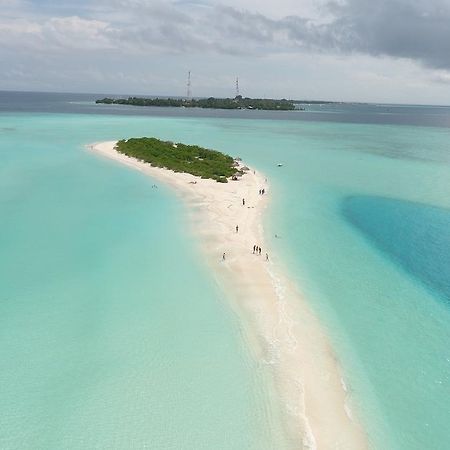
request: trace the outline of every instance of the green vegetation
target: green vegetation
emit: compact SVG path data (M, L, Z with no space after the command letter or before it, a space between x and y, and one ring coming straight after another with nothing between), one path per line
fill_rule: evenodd
M241 176L244 173L238 169L237 164L234 159L230 156L217 151L204 148L194 145L189 145L164 141L154 138L142 137L119 141L116 146L116 151L151 164L153 166L170 169L176 172L185 172L203 178L209 178L222 183L228 182L228 178Z
M226 109L247 109L270 110L294 110L296 107L292 101L284 99L279 100L271 99L254 99L246 97L238 96L234 98L216 98L212 97L205 99L190 99L168 98L146 98L132 97L119 99L107 98L96 100L96 103L111 104L120 104L138 106L155 106L184 107L189 108L196 107L203 108Z

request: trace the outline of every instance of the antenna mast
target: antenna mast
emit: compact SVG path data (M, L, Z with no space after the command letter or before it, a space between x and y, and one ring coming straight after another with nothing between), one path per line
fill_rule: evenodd
M191 100L192 95L191 88L191 73L192 72L188 71L187 88L187 99L190 100Z
M239 90L239 81L238 77L236 77L235 88L235 95L236 93L235 97L238 97L240 95Z

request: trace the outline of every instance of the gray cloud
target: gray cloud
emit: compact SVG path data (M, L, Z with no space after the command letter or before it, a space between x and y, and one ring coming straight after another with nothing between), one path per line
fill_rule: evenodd
M269 51L296 50L318 51L328 53L350 53L355 52L376 56L382 55L397 58L406 58L418 61L432 67L446 69L450 68L450 2L443 3L439 0L349 0L344 3L330 2L327 7L333 18L326 23L319 23L297 16L291 16L275 20L256 14L221 7L219 11L223 23L229 23L226 28L222 27L223 34L231 39L233 35L249 44L250 50L257 42L266 44Z
M333 3L329 5L335 16L335 20L321 29L323 39L321 43L315 40L311 42L314 46L318 45L325 50L329 46L345 52L354 51L365 53L375 56L384 55L392 57L409 58L437 68L450 68L450 3L437 0L379 0L375 1L365 0L350 0L343 4Z
M121 28L118 38L121 42L138 43L141 48L174 52L212 52L241 55L260 55L302 51L345 54L354 52L376 56L383 55L396 58L408 58L436 68L450 69L450 4L437 0L349 0L344 3L332 2L327 5L326 12L332 19L322 23L298 16L288 16L277 20L261 14L219 5L209 6L193 3L182 3L172 4L134 0L121 0L118 4L133 16L133 26Z
M14 39L26 48L27 40L33 48L40 46L44 50L50 50L56 46L71 48L105 48L123 50L133 53L146 52L165 52L170 54L207 52L220 54L258 56L290 52L315 52L331 54L361 53L376 56L382 55L397 58L408 58L438 69L450 69L450 4L439 0L348 0L344 3L334 1L327 4L324 12L329 19L325 24L295 15L276 19L257 13L225 6L190 2L174 2L135 0L114 0L106 3L96 2L96 9L88 8L90 17L56 17L0 20L0 35L3 30L4 42L14 44ZM12 0L8 3L20 5L22 2Z

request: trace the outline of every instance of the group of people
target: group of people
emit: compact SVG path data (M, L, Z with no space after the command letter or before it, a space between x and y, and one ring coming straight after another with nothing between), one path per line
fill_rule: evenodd
M253 254L261 255L262 251L261 247L255 244L253 247ZM265 193L265 189L263 188L259 190L259 195L264 195ZM224 252L222 256L222 260L225 261L226 257L226 253ZM235 228L236 233L240 232L239 231L239 227L237 224ZM245 198L242 198L242 205L245 206ZM267 252L266 255L266 261L269 261L269 257ZM265 181L267 182L267 178Z
M253 248L253 254L261 255L261 247L260 247L256 245L254 245Z
M262 250L259 246L255 244L253 247L253 254L261 255ZM268 253L264 254L266 255L266 261L270 260L269 259Z

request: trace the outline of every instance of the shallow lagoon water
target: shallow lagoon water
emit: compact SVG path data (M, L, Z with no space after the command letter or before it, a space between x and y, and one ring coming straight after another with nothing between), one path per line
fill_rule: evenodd
M449 129L390 125L220 118L7 113L1 116L0 234L2 283L1 288L2 377L8 389L2 392L2 404L9 413L2 417L2 447L71 448L133 445L140 448L151 440L155 448L284 448L277 413L269 414L270 403L262 371L247 353L238 322L200 260L195 246L180 223L184 207L162 187L152 191L152 180L88 153L83 145L96 141L146 135L204 145L240 156L269 176L273 200L266 226L271 235L271 255L287 268L327 327L342 364L353 409L362 417L375 447L391 449L444 449L450 439L448 397L450 386L450 312L445 299L372 237L386 222L411 259L426 258L427 242L411 247L404 219L390 213L391 201L433 207L446 212L450 205ZM425 239L437 222L410 211ZM364 229L345 213L350 198L358 198L351 211L364 221ZM373 205L373 197L391 200ZM376 215L366 214L376 206Z
M1 176L0 181L0 266L1 404L0 447L48 449L73 448L273 448L284 445L277 417L269 408L270 398L265 394L263 373L250 358L240 334L239 323L201 261L201 257L185 226L183 205L162 186L152 189L153 180L89 153L83 145L110 134L111 125L81 116L2 116L2 124L8 124L0 139Z

